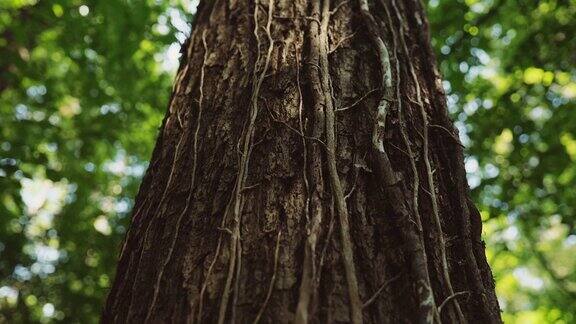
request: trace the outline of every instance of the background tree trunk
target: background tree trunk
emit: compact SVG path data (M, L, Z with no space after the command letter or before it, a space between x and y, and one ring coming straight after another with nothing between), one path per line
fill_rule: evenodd
M173 90L172 99L148 170L136 200L132 222L120 256L116 278L103 313L103 322L330 322L501 322L492 278L481 240L481 219L468 197L461 144L447 115L445 98L429 42L427 22L419 0L339 1L292 0L204 1L199 7L192 36L183 49L183 59Z

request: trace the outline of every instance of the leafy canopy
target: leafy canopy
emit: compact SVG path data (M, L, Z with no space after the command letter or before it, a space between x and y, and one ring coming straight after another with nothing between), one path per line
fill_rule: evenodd
M148 158L169 97L174 65L178 62L167 58L176 56L186 35L192 7L184 5L184 1L70 0L40 1L30 0L0 1L0 179L0 322L62 321L96 322L113 274L118 248L128 223L128 214Z

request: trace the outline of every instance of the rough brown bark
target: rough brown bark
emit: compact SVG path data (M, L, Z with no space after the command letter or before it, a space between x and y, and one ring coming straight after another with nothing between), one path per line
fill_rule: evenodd
M120 256L116 278L105 307L102 322L239 322L353 323L410 322L501 322L492 278L480 237L481 223L478 212L468 197L461 145L446 111L445 98L429 43L427 20L418 0L337 1L303 0L259 0L253 1L215 0L201 3L191 38L183 49L184 57L174 87L171 102L148 170L136 200L132 222Z

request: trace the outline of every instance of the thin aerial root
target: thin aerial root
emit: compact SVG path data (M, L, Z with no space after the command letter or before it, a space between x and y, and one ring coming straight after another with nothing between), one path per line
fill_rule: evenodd
M299 99L298 109L299 115L299 123L300 133L302 138L303 154L303 164L302 173L305 189L306 196L305 209L305 219L309 222L310 191L310 183L307 175L308 155L306 142L305 129L303 119L303 97L301 88L300 77L300 67L299 54L298 49L296 43L294 43L296 65L297 73L296 77L297 83L297 87Z
M329 246L330 246L330 241L331 241L334 229L335 222L334 211L334 201L332 201L330 208L330 214L331 216L328 231L326 235L325 243L324 243L319 259L319 264L318 268L321 270L324 264L324 260ZM316 285L319 286L320 284L320 276L317 276Z
M236 269L236 280L239 280L241 261L241 215L244 204L242 189L245 185L247 179L251 152L253 147L253 142L259 108L258 106L259 92L269 67L272 53L274 48L274 42L272 38L271 29L273 18L274 4L274 0L269 0L268 9L267 23L264 29L268 40L268 47L266 55L263 62L260 53L261 41L258 32L261 27L259 24L258 15L260 6L258 0L256 0L254 8L254 34L257 44L257 59L254 66L253 77L253 85L250 110L247 124L239 141L238 150L242 145L242 150L240 153L240 158L238 174L235 187L233 194L234 198L233 210L234 220L233 218L234 226L230 243L230 259L227 277L222 295L219 309L218 322L220 324L224 323L226 315L234 271ZM238 297L238 290L237 288L233 296L235 304ZM263 63L262 71L258 74L258 66ZM232 320L234 320L235 310L232 310ZM237 281L236 286L238 288L239 284ZM238 270L236 268L238 262Z
M330 15L329 10L330 2L326 0L323 4L322 11L320 1L313 1L311 5L311 17L307 18L309 31L310 46L308 60L305 64L311 66L307 70L309 78L314 85L312 87L314 122L312 130L313 139L325 147L330 171L329 172L332 183L333 199L336 194L340 196L339 214L345 219L342 226L344 254L346 261L344 262L347 279L351 313L351 322L356 323L362 323L361 306L353 262L351 258L351 242L348 231L347 208L342 209L342 203L345 204L335 165L335 151L334 108L328 68L328 24ZM310 316L310 304L316 296L320 276L318 270L316 258L316 249L321 230L323 204L321 196L324 181L321 170L315 169L310 169L311 176L314 181L315 190L311 190L311 209L313 213L307 227L308 234L304 258L303 271L296 312L295 323L308 323ZM322 156L315 142L312 146L312 165L322 164ZM319 138L324 131L327 135L326 143L322 142ZM332 229L327 235L330 237ZM321 256L321 264L324 256Z
M157 206L160 207L158 208L163 207L164 200L166 199L169 188L172 183L178 160L181 147L184 141L186 136L185 135L186 132L183 131L180 136L180 138L175 148L174 158L173 159L172 164L170 168L170 172L168 178L167 183L164 189L161 197ZM164 211L164 207L159 215L158 216L162 215Z
M389 145L397 150L406 156L410 159L410 158L414 159L414 158L411 154L404 150L394 144L390 143L388 143ZM416 186L415 188L417 188Z
M245 187L241 189L242 194L243 193L247 191L249 191L258 187L262 184L260 183L256 183L256 184L248 186Z
M347 200L351 197L355 190L357 185L359 175L359 171L355 169L354 170L354 181L352 186L351 187L349 191L344 198L346 200Z
M220 231L227 233L232 236L233 234L232 230L228 228L224 227L218 227L217 229Z
M121 250L118 259L121 260L126 252L129 241L132 237L133 226L130 226L122 244ZM146 204L148 203L150 197L148 194L144 199L140 205L140 206L137 211L133 213L132 220L132 225L136 225L135 224L137 217L143 209Z
M352 38L357 34L355 32L343 37L328 51L328 54L332 54L342 46L344 42Z
M350 2L349 0L346 0L342 1L337 5L330 11L329 12L330 15L334 15L344 6Z
M345 111L355 107L357 105L361 102L371 94L379 90L382 90L379 88L374 88L355 101L355 102L347 106L342 108L336 109L337 112Z
M398 279L401 275L396 275L396 276L384 282L380 287L374 294L372 297L365 302L364 302L362 307L365 308L369 306L376 301L379 296L389 284Z
M398 116L400 123L400 130L403 141L406 147L407 152L401 151L409 157L414 180L413 181L413 189L412 202L414 211L416 218L416 223L421 240L423 241L422 232L422 222L419 210L419 201L418 197L419 183L419 174L416 166L415 155L412 150L406 129L403 111L402 99L400 91L401 78L400 61L397 52L397 35L395 29L391 28L393 39L394 51L396 59L396 96L398 103ZM382 3L385 10L389 25L392 26L392 21L390 13L386 5ZM400 27L400 34L402 31Z
M231 238L230 242L230 258L226 281L220 304L219 311L218 323L223 324L225 319L225 315L228 303L230 292L230 288L232 284L232 280L233 278L236 260L236 245L238 242L238 235L235 231Z
M463 148L465 148L465 147L456 136L445 127L441 125L431 124L430 123L429 127L437 128L445 131L455 142L455 143Z
M462 292L457 292L448 297L442 302L438 308L438 313L441 314L443 307L449 302L457 297L463 295L471 293L468 291L460 291Z
M173 113L174 103L175 103L174 98L180 91L181 80L185 75L188 70L188 64L185 64L184 67L179 70L172 88L172 96L171 96L168 109L169 113L168 120ZM178 156L180 144L184 138L185 131L182 131L181 137L175 149L174 159L168 180L160 202L157 206L160 208L161 206L169 186L170 186L172 177ZM127 233L118 259L122 259L126 250L126 247L132 233L132 225ZM135 221L143 210L147 201L149 200L149 196L146 197L140 208L133 213L132 220ZM193 34L188 44L188 56L189 58L193 46L195 34ZM149 225L145 228L144 241L146 240L152 222L151 218ZM146 215L149 215L150 207L146 209ZM138 265L142 257L140 254ZM160 215L164 213L161 211ZM131 304L129 307L129 312L130 310ZM136 275L138 275L138 270ZM181 124L180 119L179 122Z
M373 42L376 46L381 69L383 96L378 106L377 113L377 119L374 127L372 141L377 169L376 170L384 185L384 193L392 200L405 199L404 194L396 185L400 180L393 169L383 143L384 138L388 103L385 98L393 96L392 89L390 55L388 49L380 36L379 27L371 13L366 0L359 0L362 14ZM403 235L407 241L412 254L411 265L418 286L419 304L419 313L420 321L428 323L433 322L436 308L433 294L431 289L426 255L421 232L420 218L418 212L417 185L413 189L413 204L416 221L412 221L410 213L404 204L393 204L392 208L399 217L399 226ZM400 71L398 60L396 55L397 84L396 89L396 95L399 106L401 133L407 148L416 184L417 184L418 175L408 139L402 124L401 105L401 98L399 93L400 81L399 77ZM418 233L406 224L415 224L418 229ZM396 51L396 39L395 34L393 30L393 37L394 51ZM391 26L390 14L386 11ZM387 6L383 3L384 9Z
M221 249L223 238L223 234L224 232L228 233L232 237L233 234L231 230L224 227L228 217L227 217L230 211L230 207L234 200L234 195L232 194L228 203L226 207L225 212L222 218L221 224L218 228L220 231L220 233L215 253L207 272L200 292L198 305L198 311L197 322L202 324L203 301L203 297L208 285L210 276L219 256Z
M270 283L268 291L265 299L253 323L253 324L257 324L260 320L262 316L271 297L273 290L277 273L279 255L280 245L281 233L280 229L277 236L275 252L274 257L274 263L273 272Z
M319 50L320 74L319 72L320 85L325 94L322 93L325 110L325 122L327 150L326 151L329 175L333 195L339 220L342 245L342 253L348 290L351 316L351 322L357 324L363 322L362 308L358 284L353 255L353 245L350 233L350 226L348 216L348 212L342 186L339 177L336 162L335 112L335 108L333 102L333 94L329 72L328 49L328 24L330 16L329 8L330 4L330 0L324 0L322 10L322 18L320 32L317 43L311 44L311 46L317 46Z
M157 208L156 209L157 211L161 207L160 213L157 214L156 217L160 217L164 214L165 210L164 204L163 204L170 186L171 185L181 146L186 136L184 134L187 132L183 131L176 146L173 160L167 182ZM149 208L146 213L150 218L145 230L142 242L144 243L140 252L137 269L135 277L137 278L140 272L141 267L139 266L141 263L144 255L145 243L151 231L154 218L152 217L155 215L149 215ZM134 299L132 294L129 304L128 313L128 317L130 317ZM132 287L132 293L136 292L135 291L138 280L134 280Z
M382 86L383 94L379 102L377 110L376 122L374 126L372 142L373 146L380 152L384 152L384 141L386 121L389 105L389 99L392 87L392 76L389 52L381 37L378 35L377 24L369 9L368 2L365 0L359 0L360 5L360 9L370 33L372 40L376 46L378 57L380 61L380 72L382 80Z
M445 283L448 289L448 294L453 295L454 293L450 277L449 268L447 257L445 240L441 224L439 209L435 189L434 179L430 162L429 155L428 126L429 127L428 117L422 100L420 87L416 73L411 61L409 59L408 64L410 73L416 90L417 102L420 109L423 126L423 157L426 167L428 187L431 197L434 224L438 233L440 244L440 254L442 265L442 270ZM456 298L453 304L460 323L467 323L459 304ZM404 53L408 58L409 54L403 32L401 30L400 37ZM392 2L396 15L399 21L403 21L402 17L397 8L394 0Z
M240 291L240 282L242 266L242 243L240 235L240 231L239 233L237 247L236 249L237 253L236 279L235 283L233 299L232 304L230 323L235 323L236 313L236 305L238 305L238 298Z
M154 310L161 286L161 282L165 270L167 266L171 261L176 244L180 231L180 224L189 207L195 185L198 149L198 136L200 128L202 116L202 105L204 97L204 91L203 93L204 84L205 70L208 53L206 39L206 30L204 30L202 34L202 40L204 48L204 55L203 64L201 69L200 82L200 95L198 109L198 113L193 143L193 163L190 188L189 187L189 192L184 210L178 216L175 227L176 232L172 240L168 251L168 255L166 259L163 263L160 269L155 283L153 296L151 304L148 309L148 313L144 322L147 323Z
M268 109L267 110L271 119L275 122L282 124L288 128L290 130L297 134L301 137L305 139L306 137L303 132L293 127L286 122L275 117L272 112Z
M222 235L220 234L217 245L214 257L212 261L211 262L209 267L199 295L198 308L197 323L202 323L203 301L204 294L207 288L208 282L210 280L208 280L216 263L221 247L222 239Z
M283 125L287 127L287 129L293 132L299 136L304 140L312 140L317 142L323 145L324 146L326 146L326 143L325 143L321 140L317 138L308 136L306 135L302 132L288 124L287 122L274 117L273 113L268 109L268 112L272 121ZM254 146L259 143L259 142L252 145Z

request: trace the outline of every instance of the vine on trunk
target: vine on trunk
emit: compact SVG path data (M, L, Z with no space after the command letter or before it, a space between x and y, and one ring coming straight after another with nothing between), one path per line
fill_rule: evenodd
M407 320L420 323L456 322L498 320L497 305L479 240L479 220L467 197L460 147L443 133L452 134L433 71L434 60L423 39L427 26L422 10L414 0L399 2L392 0L304 0L292 1L256 0L252 1L202 1L191 38L183 48L186 57L181 63L158 144L136 204L133 222L123 246L118 274L105 311L104 321L254 322L287 321L299 323L334 322L370 323ZM450 252L466 261L447 259L446 230L450 229L465 242L450 246ZM446 221L462 224L458 230Z

